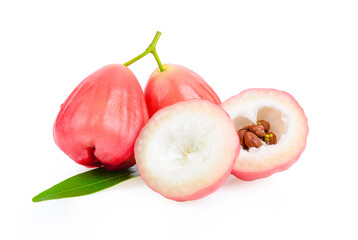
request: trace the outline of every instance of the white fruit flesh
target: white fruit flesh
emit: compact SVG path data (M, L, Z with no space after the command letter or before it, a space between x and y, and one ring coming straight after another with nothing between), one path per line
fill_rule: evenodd
M292 160L292 164L299 156L305 147L308 130L307 119L302 109L291 95L285 92L272 89L249 89L225 101L222 106L229 114L233 120L236 128L238 130L245 126L255 123L259 120L265 120L269 122L271 126L270 131L276 134L277 140L277 144L273 145L269 145L265 144L258 148L251 148L248 150L242 150L234 166L234 171L246 173L267 172L261 176L252 178L257 178L264 177L282 169L289 167L284 165Z
M188 100L190 101L181 102L162 109L155 114L141 132L135 144L135 156L139 172L147 185L164 196L168 198L181 201L194 199L202 197L217 189L220 186L215 186L219 180L229 175L239 149L239 142L235 127L232 121L226 112L219 106L204 100Z

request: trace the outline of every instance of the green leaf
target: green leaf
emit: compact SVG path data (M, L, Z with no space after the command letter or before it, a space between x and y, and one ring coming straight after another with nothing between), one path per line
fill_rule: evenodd
M139 176L139 172L135 167L123 170L110 171L102 167L101 167L76 175L65 180L59 183L39 194L32 199L33 202L38 202L48 200L65 198L74 197L91 194L102 190L132 178Z

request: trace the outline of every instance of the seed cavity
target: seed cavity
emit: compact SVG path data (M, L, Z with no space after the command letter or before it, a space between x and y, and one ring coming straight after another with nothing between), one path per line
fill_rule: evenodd
M277 143L276 135L272 132L269 132L270 128L270 123L264 120L260 120L255 124L249 125L244 127L239 130L238 131L241 146L246 150L253 147L258 148L262 146L264 142L268 145L272 145Z

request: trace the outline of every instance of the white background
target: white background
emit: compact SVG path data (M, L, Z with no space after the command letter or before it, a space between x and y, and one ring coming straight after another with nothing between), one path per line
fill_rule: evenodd
M326 239L358 239L358 187L358 156L357 152L358 128L357 100L358 60L358 1L316 1L312 0L290 1L167 1L47 1L0 1L0 124L1 170L0 239L7 239ZM218 191L200 200L180 203L169 200L150 190L140 178L133 179L101 192L89 196L36 203L30 202L33 196L59 182L88 169L74 163L55 145L52 135L52 126L61 104L81 80L102 66L112 63L124 63L145 50L158 29L163 32L157 50L162 62L179 64L194 70L210 84L223 101L247 88L258 87L276 88L290 92L304 108L309 121L310 131L306 150L297 163L288 170L265 179L249 182L241 181L231 176ZM156 65L154 58L149 55L131 67L143 87Z

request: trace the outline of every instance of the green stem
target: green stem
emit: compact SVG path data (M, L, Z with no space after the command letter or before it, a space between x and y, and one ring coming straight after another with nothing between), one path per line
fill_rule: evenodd
M153 55L159 67L161 73L162 72L165 70L162 64L161 63L161 62L158 55L156 51L156 50L155 48L152 52Z
M159 39L161 35L161 31L157 31L155 36L153 40L146 50L141 54L127 62L122 65L127 66L128 66L144 57L145 56L149 53L152 53L157 62L158 65L161 73L162 72L165 70L160 60L156 51L156 46Z

